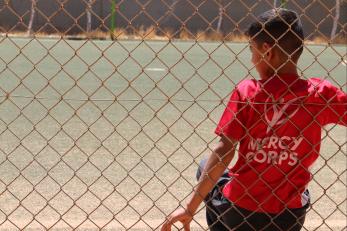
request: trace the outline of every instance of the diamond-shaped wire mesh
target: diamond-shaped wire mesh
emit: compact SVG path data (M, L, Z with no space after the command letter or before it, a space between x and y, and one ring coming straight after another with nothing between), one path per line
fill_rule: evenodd
M251 0L17 0L0 0L0 230L158 230L167 216L177 207L185 204L196 183L195 175L199 162L210 154L217 139L213 132L225 107L230 94L238 82L248 78L258 78L251 56L247 39L243 34L248 25L263 11L280 6L297 11L304 26L306 43L298 68L303 78L318 76L329 81L346 93L346 68L347 2L343 0L330 1L320 0L255 1ZM321 154L311 171L313 178L309 187L312 199L303 230L345 230L347 216L346 173L346 128L338 125L323 127ZM193 230L208 230L202 206L192 223Z

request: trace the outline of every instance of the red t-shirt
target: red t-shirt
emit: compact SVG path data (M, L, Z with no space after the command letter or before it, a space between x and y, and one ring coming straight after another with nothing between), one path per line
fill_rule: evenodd
M340 124L346 126L347 122L347 94L325 80L314 78L304 80L295 75L284 75L266 80L245 80L239 83L233 92L226 108L216 129L216 133L240 142L239 147L239 159L231 171L233 178L223 189L224 196L240 207L253 211L272 213L279 213L285 208L298 208L304 206L308 199L304 192L311 177L309 169L319 155L322 126L331 123Z

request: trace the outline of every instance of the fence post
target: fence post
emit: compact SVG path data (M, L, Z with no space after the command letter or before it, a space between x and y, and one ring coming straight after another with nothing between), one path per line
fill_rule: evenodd
M35 17L36 0L31 0L31 4L30 17L28 26L27 35L27 36L31 36L33 33L33 25Z

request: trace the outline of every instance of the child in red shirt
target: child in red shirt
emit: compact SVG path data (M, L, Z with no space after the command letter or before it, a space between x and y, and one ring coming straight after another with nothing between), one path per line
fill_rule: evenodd
M297 63L303 50L303 41L304 37L301 23L296 13L285 9L275 9L266 12L259 16L257 21L251 24L247 32L250 39L250 45L252 53L252 61L256 68L261 80L245 80L239 83L232 93L227 106L216 129L216 134L222 138L206 163L202 164L198 177L199 183L186 207L174 211L163 224L162 231L171 230L171 225L177 221L183 222L185 230L190 230L189 225L200 203L204 200L206 204L207 220L210 230L220 231L227 230L301 230L305 219L306 210L309 205L309 194L307 190L307 186L312 176L308 170L318 157L320 148L322 126L331 123L347 125L347 94L326 81L317 78L301 79L297 72ZM229 174L225 174L225 170L234 156L237 143L239 143L239 157L234 167L230 170Z

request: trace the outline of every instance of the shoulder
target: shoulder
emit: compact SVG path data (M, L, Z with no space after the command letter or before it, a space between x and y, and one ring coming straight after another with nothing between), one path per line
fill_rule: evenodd
M318 78L310 78L307 80L309 84L310 90L311 91L321 94L326 95L324 94L329 94L333 93L333 94L340 90L340 89L335 86L329 81L324 79Z
M319 78L310 78L307 80L311 85L311 87L315 87L314 88L321 91L326 90L338 90L338 88L329 81L325 79Z
M255 79L247 79L243 80L236 85L235 90L237 91L241 98L251 98L261 89L259 81Z
M333 85L327 80L321 78L313 77L314 78L309 78L307 81L314 87L318 89L319 88L328 87Z
M318 78L311 78L307 80L309 84L309 91L315 98L319 98L324 100L326 102L331 100L336 97L339 98L344 97L347 95L342 90L334 85L329 81L324 79Z

